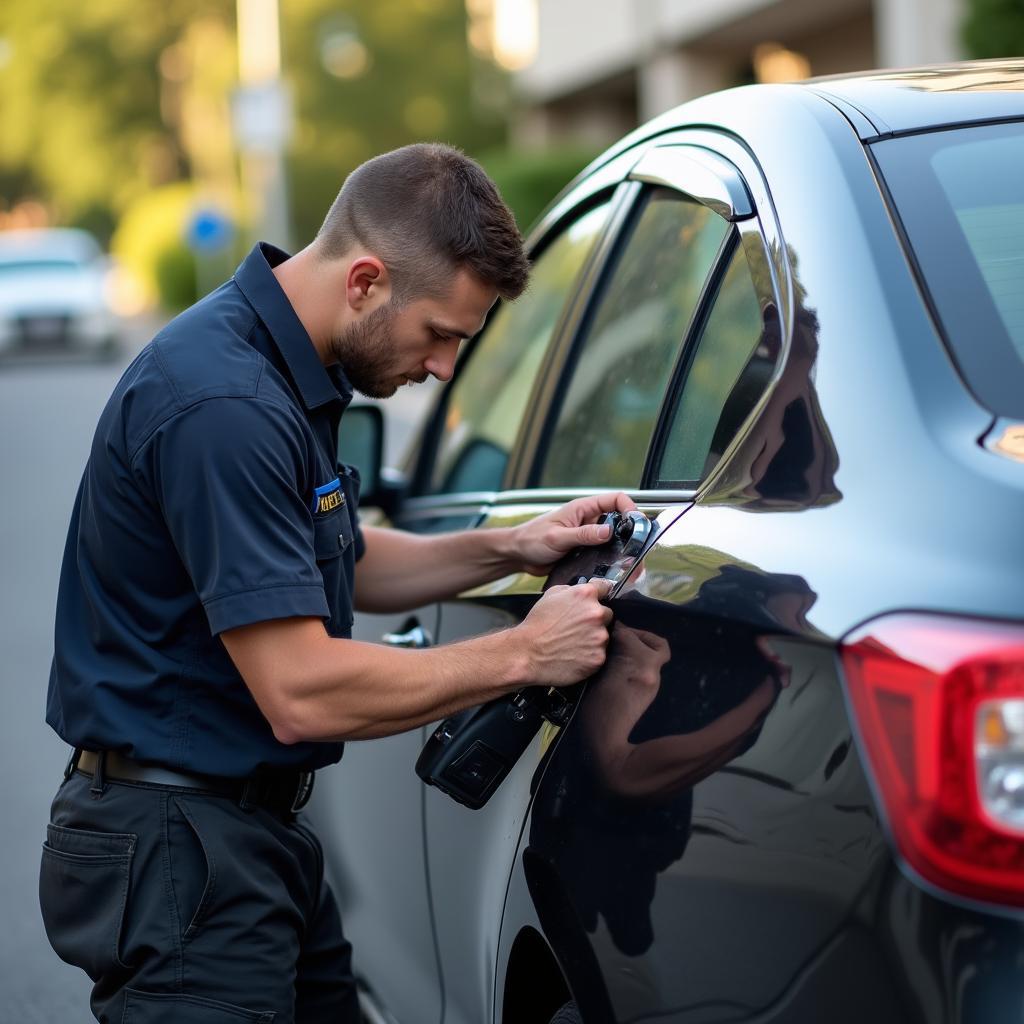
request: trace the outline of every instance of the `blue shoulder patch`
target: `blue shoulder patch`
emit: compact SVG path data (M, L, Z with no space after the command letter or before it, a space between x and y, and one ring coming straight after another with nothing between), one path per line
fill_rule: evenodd
M345 501L344 495L341 489L340 479L336 477L331 481L315 489L312 510L314 515L322 514L333 510L343 505Z

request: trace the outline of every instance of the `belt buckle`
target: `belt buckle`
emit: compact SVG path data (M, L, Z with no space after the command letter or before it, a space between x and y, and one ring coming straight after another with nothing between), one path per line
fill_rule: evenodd
M307 771L299 774L295 792L289 812L294 814L301 810L308 802L313 790L315 779L315 773L311 771Z

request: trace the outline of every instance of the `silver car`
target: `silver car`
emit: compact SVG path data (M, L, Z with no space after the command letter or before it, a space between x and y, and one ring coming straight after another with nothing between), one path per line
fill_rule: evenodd
M56 348L74 349L97 354L108 354L116 348L118 322L109 299L110 264L92 236L86 231L71 227L0 232L0 353Z

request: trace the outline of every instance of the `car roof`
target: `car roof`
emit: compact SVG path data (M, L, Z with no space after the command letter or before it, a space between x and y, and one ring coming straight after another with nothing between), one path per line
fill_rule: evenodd
M870 125L855 124L862 138L877 137L936 128L960 123L1024 118L1024 59L1015 58L893 70L885 70L810 79L803 85L823 96L852 106L866 118Z
M549 217L580 182L630 149L687 128L704 127L733 130L737 112L747 111L753 93L761 100L760 111L775 109L780 115L814 97L821 108L846 121L863 142L872 142L892 136L963 124L1024 120L1024 57L860 72L814 78L795 83L744 85L697 97L657 116L628 133L588 164L563 188L534 225L529 240L539 238L552 222Z

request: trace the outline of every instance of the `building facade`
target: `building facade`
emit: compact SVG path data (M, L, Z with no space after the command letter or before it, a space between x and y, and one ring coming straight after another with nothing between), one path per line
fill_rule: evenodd
M963 59L960 29L965 13L965 0L536 0L536 49L532 61L514 75L519 107L514 129L515 143L529 147L571 142L600 147L653 116L701 94L753 81L782 81L882 67L901 67Z

